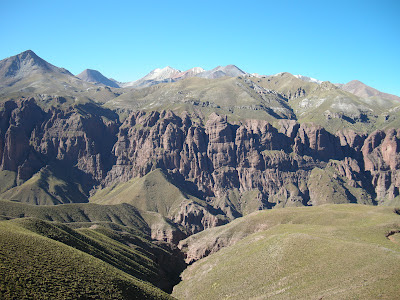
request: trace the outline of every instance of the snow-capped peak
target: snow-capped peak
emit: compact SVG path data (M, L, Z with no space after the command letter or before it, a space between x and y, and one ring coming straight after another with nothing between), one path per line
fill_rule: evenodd
M197 74L205 71L203 68L199 67L196 67L192 68L186 71L187 72L194 73L192 74Z
M319 84L323 83L321 82L323 81L313 78L302 75L293 75L297 78L303 81L307 82L311 82Z
M172 78L175 75L181 72L182 71L173 68L169 66L166 67L161 69L162 68L157 68L152 71L144 77L141 79L146 80L154 80L161 81L168 78Z

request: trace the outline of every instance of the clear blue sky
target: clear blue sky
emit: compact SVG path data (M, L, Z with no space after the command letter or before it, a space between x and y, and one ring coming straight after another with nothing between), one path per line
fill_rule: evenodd
M234 64L246 71L269 75L284 71L334 82L348 82L354 78L385 92L400 95L400 0L360 1L291 1L287 0L261 1L172 1L22 1L0 0L0 60L28 49L35 51L40 57L57 66L65 68L76 74L87 68L99 70L106 76L122 81L136 80L155 68L169 66L183 70L196 66L211 69L218 65Z

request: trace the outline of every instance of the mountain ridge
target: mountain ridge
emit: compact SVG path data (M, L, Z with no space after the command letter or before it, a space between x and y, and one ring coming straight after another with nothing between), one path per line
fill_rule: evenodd
M218 66L210 70L205 70L199 67L192 68L185 71L181 71L168 66L164 68L156 68L143 77L137 80L129 82L120 82L106 77L96 70L86 69L75 77L83 77L84 81L103 84L112 87L145 87L165 82L170 82L196 76L206 78L219 78L223 76L235 77L238 76L251 76L259 78L275 76L281 74L269 75L250 74L233 65ZM59 73L74 76L68 70L54 66L38 56L31 50L27 50L16 55L4 59L0 61L0 78L3 77L3 81L11 77L16 77L20 78L29 75L30 72L45 73L46 71ZM382 92L371 87L357 80L353 80L349 82L337 84L342 89L360 97L365 97L380 96L388 99L400 101L400 97L398 96ZM306 82L314 82L319 84L323 81L303 75L292 75Z

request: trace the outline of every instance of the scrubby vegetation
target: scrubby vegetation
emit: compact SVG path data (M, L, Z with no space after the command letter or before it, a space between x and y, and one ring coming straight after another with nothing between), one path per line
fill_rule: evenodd
M149 226L144 220L138 210L129 204L113 205L100 205L87 203L85 204L73 204L53 206L40 206L0 200L0 215L14 218L33 217L43 220L52 221L63 223L90 222L88 223L99 222L108 222L129 227L135 229L139 232L150 234Z
M172 297L152 285L136 278L109 264L102 260L70 246L82 247L84 238L78 239L79 234L72 232L65 228L52 225L46 222L31 219L29 220L13 220L0 222L1 260L0 276L1 280L0 298L5 299L168 299ZM62 240L68 236L68 245L56 240ZM87 240L86 246L93 246L93 240L91 243Z
M242 299L246 298L271 299L397 299L400 292L400 285L398 279L400 275L400 244L396 243L397 233L391 240L386 237L388 232L400 230L400 217L390 208L346 204L348 205L330 205L314 207L279 209L254 213L217 228L213 228L192 236L182 242L183 249L190 255L220 250L213 254L196 262L183 272L182 277L183 281L174 288L173 296L182 299ZM226 244L226 248L217 247Z
M169 244L151 240L151 227L166 220L159 217L152 218L128 204L113 205L81 204L72 204L56 206L39 206L0 200L0 223L1 273L0 280L2 285L0 298L11 299L38 298L93 299L147 299L168 297L162 290L170 292L179 279L179 274L185 266L183 260Z

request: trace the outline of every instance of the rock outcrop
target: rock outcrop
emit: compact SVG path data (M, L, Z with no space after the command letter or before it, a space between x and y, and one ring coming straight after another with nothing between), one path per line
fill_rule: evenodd
M102 179L112 164L110 152L115 141L118 128L118 119L104 121L101 115L85 113L76 108L71 108L66 111L53 108L46 112L41 109L35 102L33 98L16 102L10 101L3 104L0 133L0 154L1 170L17 172L17 184L21 184L30 178L43 167L54 164L62 165L65 173L74 171L72 175L81 177L87 192Z
M308 183L313 168L325 169L328 165L333 176L345 178L337 184L364 189L369 193L372 182L368 182L370 176L364 172L363 156L360 150L366 137L350 131L333 135L321 127L310 124L299 124L291 120L283 120L279 131L270 124L264 121L249 120L236 125L229 123L225 117L212 113L204 126L198 122L194 122L186 113L179 117L170 111L148 113L136 112L130 115L121 126L113 152L117 160L103 182L104 186L117 182L124 181L136 176L141 176L156 168L166 169L172 174L178 175L186 182L194 184L198 193L229 215L242 214L241 207L230 199L230 191L236 190L241 194L256 190L256 196L247 200L257 203L258 210L275 206L300 205L311 204ZM359 199L358 195L346 190L338 202L349 202L372 203L370 199ZM329 164L332 159L341 163ZM216 198L226 201L211 201Z
M205 119L193 118L187 113L176 115L173 111L132 112L121 125L116 114L77 106L62 110L55 108L44 111L31 99L18 101L9 101L2 104L0 123L0 168L16 174L16 185L22 184L47 165L57 165L81 184L86 195L98 188L126 182L135 177L141 177L158 168L169 174L177 186L210 205L203 210L183 204L178 214L168 216L171 221L187 226L190 220L196 220L196 231L220 224L220 220L207 213L211 209L220 210L231 219L255 210L281 206L315 205L327 202L350 202L363 203L381 202L399 196L400 177L399 170L400 163L399 130L375 131L368 136L350 131L338 132L335 136L319 126L311 124L299 124L292 120L281 120L279 131L266 121L249 120L234 124L228 122L227 118L213 113ZM325 192L314 182L315 178L324 178L327 188ZM333 201L330 195L336 195Z
M372 133L366 140L362 148L362 152L364 160L364 167L366 172L369 172L376 193L377 199L393 199L399 195L400 179L400 130L390 129L385 132L379 130Z

